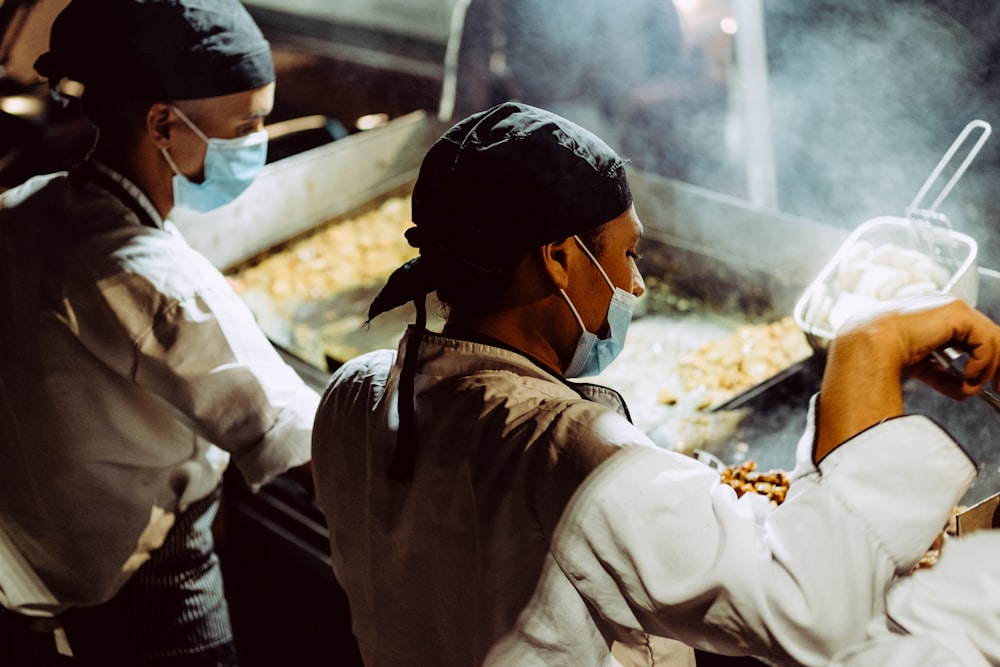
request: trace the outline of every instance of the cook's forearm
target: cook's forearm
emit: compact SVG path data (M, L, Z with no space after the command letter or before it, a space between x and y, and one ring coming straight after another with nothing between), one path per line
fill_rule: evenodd
M897 359L881 354L874 344L877 334L867 331L839 339L830 352L823 378L819 399L819 419L814 460L820 461L837 446L868 428L889 418L903 414L904 409L901 387L901 368Z

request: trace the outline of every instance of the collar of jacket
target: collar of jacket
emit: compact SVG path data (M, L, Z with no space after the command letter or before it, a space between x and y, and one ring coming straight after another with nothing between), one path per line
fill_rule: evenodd
M535 358L503 342L484 335L463 331L447 335L424 330L417 372L433 375L454 375L475 373L487 370L502 370L529 377L545 379L562 385L584 399L596 402L613 409L631 422L631 416L624 398L616 390L599 384L570 381L554 372ZM406 342L413 332L414 327L410 324L399 345L398 352L401 365L406 349Z
M140 188L119 172L94 159L87 159L80 164L75 171L77 177L84 179L101 187L109 192L135 213L142 224L153 228L164 229L164 222L153 204Z

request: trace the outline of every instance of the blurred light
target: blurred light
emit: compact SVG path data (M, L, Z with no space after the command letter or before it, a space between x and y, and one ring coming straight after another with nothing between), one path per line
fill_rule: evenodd
M84 91L84 85L78 82L70 79L63 79L59 82L58 87L59 91L64 95L76 98L80 98Z
M700 8L701 0L674 0L674 5L678 12L683 13L691 13L696 11Z
M44 104L41 98L26 96L11 96L0 98L0 110L15 116L36 116L41 114L44 109Z
M370 114L359 117L355 123L356 128L363 131L373 129L384 125L388 123L389 119L388 115L384 113L378 113L374 114Z
M738 25L736 20L732 17L724 17L720 22L720 27L723 32L730 35L736 34L738 31Z
M269 139L275 139L292 134L317 129L321 129L325 128L328 121L327 117L323 115L310 115L276 122L267 125L266 128L268 132Z

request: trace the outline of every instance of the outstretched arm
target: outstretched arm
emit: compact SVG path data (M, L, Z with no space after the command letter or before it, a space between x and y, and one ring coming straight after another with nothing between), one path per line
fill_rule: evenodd
M986 383L994 380L1000 361L1000 328L986 316L956 297L940 294L895 302L878 311L849 321L841 328L831 347L819 398L819 419L815 460L819 460L839 445L864 430L887 419L903 414L902 377L912 374L955 399L973 395ZM970 357L965 369L965 380L960 382L927 360L929 352L950 344L968 350Z

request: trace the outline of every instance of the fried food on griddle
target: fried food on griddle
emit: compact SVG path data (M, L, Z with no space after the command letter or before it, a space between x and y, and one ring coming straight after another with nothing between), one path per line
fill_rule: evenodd
M738 498L747 493L752 493L764 496L770 501L772 506L776 507L784 501L789 487L788 475L782 470L772 470L765 472L756 472L756 461L749 460L737 465L729 465L720 472L720 481L734 489Z
M940 556L942 550L950 538L957 536L957 516L967 508L960 506L953 507L948 523L945 528L937 537L925 554L912 569L914 570L925 569L931 567L936 564Z
M723 338L711 341L680 359L679 372L685 390L703 392L703 399L698 405L698 409L706 409L724 402L730 398L766 380L795 363L812 355L812 350L805 336L790 315L773 323L742 326Z
M377 207L352 218L320 226L306 236L268 254L254 264L231 275L229 280L240 295L255 290L267 294L278 307L288 312L294 312L294 307L302 302L326 297L361 286L383 282L391 272L418 253L404 238L404 230L412 225L409 197L390 197Z

